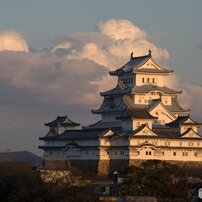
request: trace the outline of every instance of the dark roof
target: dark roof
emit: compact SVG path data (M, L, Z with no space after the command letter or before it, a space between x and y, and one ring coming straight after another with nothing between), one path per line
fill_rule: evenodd
M122 112L120 116L117 117L117 119L129 119L133 118L142 119L157 119L157 118L152 116L148 111L147 106L145 105L134 104L134 103L131 97L127 95L125 95L123 96L123 100L124 102L126 107L124 111Z
M59 134L57 133L56 133L54 129L50 129L46 135L45 134L46 137L53 136L57 136Z
M162 87L156 85L150 84L149 85L135 86L132 90L133 92L138 93L147 93L153 91L160 91L164 93L165 94L179 94L183 92L181 91L177 91L164 86Z
M124 102L122 98L118 104L117 105L114 101L113 97L107 98L109 97L105 97L102 104L100 108L96 110L92 110L91 109L92 113L97 114L110 113L108 112L113 113L111 112L115 113L119 113L125 109L126 107L125 103Z
M67 140L84 139L96 139L105 131L107 130L104 127L103 129L87 130L89 129L77 130L67 130L63 133L61 135L53 136L48 136L47 138L47 136L39 138L41 140Z
M154 128L152 131L156 134L157 134L159 138L172 138L170 139L176 138L180 138L181 135L180 134L178 130L171 128Z
M133 71L137 73L169 73L173 71L171 70L167 70L162 68L160 69L149 69L145 68L137 69L144 64L151 58L152 58L151 53L151 51L149 51L149 54L144 56L134 57L133 57L131 53L131 57L129 61L125 65L118 69L114 71L109 71L110 75L114 75L117 76L121 75L125 73L129 73Z
M132 86L125 85L123 82L124 81L119 80L121 81L118 81L118 83L116 87L112 89L105 92L101 92L100 95L103 96L107 96L111 95L116 96L123 95L131 92L132 88Z
M201 125L201 123L195 122L191 119L189 115L185 115L187 116L177 116L179 117L172 122L165 124L168 126L172 127L177 128L181 125ZM189 119L190 119L194 122L192 123L183 123L185 122Z
M126 109L119 117L116 118L119 119L129 119L133 118L138 119L157 119L157 117L153 117L148 111L146 108L130 108Z
M58 126L73 127L81 125L78 123L76 123L70 120L68 116L67 115L65 116L57 116L57 118L53 121L46 123L45 122L45 126L54 127L60 125Z
M87 129L98 129L96 128L101 129L110 129L108 128L115 129L120 129L121 127L121 122L119 121L103 122L101 120L93 124L88 126L85 126L82 128Z
M162 102L161 98L157 99L154 99L150 101L148 108L149 111L154 108L159 104L161 103L166 110L170 112L176 112L187 113L191 110L189 109L183 109L178 103L176 98L172 98L171 101L171 105L164 105Z
M164 86L159 86L151 84L138 86L132 87L134 86L127 86L123 84L121 84L122 82L123 81L119 81L116 87L110 90L105 92L103 92L99 93L103 96L118 96L131 93L131 92L138 93L148 93L152 91L160 91L164 94L179 94L183 92L181 91L174 90Z

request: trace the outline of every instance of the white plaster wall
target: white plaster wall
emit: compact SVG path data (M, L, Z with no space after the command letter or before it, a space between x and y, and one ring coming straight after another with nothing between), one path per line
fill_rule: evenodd
M202 159L201 151L196 150L192 149L187 150L183 149L162 149L158 150L147 147L144 147L137 150L135 151L137 152L131 151L130 154L130 159L133 160L137 159L144 160L154 159L159 160L167 160L184 161L201 161ZM174 154L175 151L175 156Z
M156 85L161 86L161 87L165 85L165 76L166 76L168 75L164 75L148 74L136 74L136 85L138 86L152 84ZM144 81L143 83L143 79L144 77Z

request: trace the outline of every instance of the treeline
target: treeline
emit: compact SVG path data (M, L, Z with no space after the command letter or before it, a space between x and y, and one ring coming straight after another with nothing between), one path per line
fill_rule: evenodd
M0 201L3 202L77 202L98 201L98 196L93 193L93 189L88 185L84 187L80 186L73 186L67 183L63 184L46 184L41 180L39 172L28 164L18 162L12 163L0 163Z
M162 161L156 160L149 160L144 162L138 167L133 166L129 168L128 173L128 179L125 184L127 193L128 195L145 196L154 196L160 201L166 201L164 200L173 201L190 201L190 200L197 189L202 187L202 175L201 168L192 166L191 165L187 166L179 166Z

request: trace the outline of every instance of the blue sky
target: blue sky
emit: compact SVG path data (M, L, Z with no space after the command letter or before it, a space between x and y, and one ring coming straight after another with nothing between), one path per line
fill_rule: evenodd
M164 48L169 53L170 57L166 59L178 76L178 82L184 85L178 86L185 89L186 95L192 93L188 100L194 107L195 111L193 115L202 121L202 119L196 97L202 97L202 83L201 79L202 71L201 63L202 49L202 1L198 0L195 1L183 0L176 1L172 0L168 1L156 0L151 1L141 0L142 1L118 0L110 1L104 0L100 1L90 0L60 0L56 1L50 0L20 0L16 1L6 0L0 0L0 43L2 33L15 32L19 34L15 40L21 44L23 39L25 44L30 48L36 49L39 54L29 53L12 53L6 54L2 52L0 55L0 66L2 67L0 75L0 92L2 95L0 99L0 120L2 120L0 126L0 146L3 151L7 149L16 150L29 150L36 153L40 153L37 147L39 143L37 139L45 134L46 130L43 123L52 119L58 114L70 114L75 121L92 121L90 114L90 109L98 105L98 101L92 98L99 91L99 87L95 88L85 80L95 78L100 81L100 75L104 76L108 72L107 65L100 63L100 61L86 62L82 66L88 66L91 77L82 71L75 73L77 78L83 82L83 86L79 85L74 90L78 95L82 97L84 104L79 102L75 104L69 101L69 97L74 97L73 91L63 89L62 84L67 85L73 85L66 82L63 75L67 75L67 79L72 80L68 76L76 67L82 65L77 60L73 64L63 58L58 59L50 53L51 48L65 41L73 43L77 53L71 57L78 55L85 58L86 50L84 45L88 45L92 41L88 38L92 37L97 45L102 42L107 46L112 42L100 32L104 31L97 24L102 21L105 22L111 19L117 20L122 19L129 21L134 27L138 28L147 33L146 39L148 47L153 43L158 50L154 54L163 52ZM91 98L91 105L86 105L84 95L79 94L82 87L85 87L82 91ZM125 56L122 58L113 58L121 61L116 64L122 64L128 61ZM55 67L61 68L61 73L53 74L52 72ZM130 52L138 52L138 48L134 42L134 49L128 50ZM56 89L67 91L62 95L57 93ZM66 72L65 68L65 64L69 65L71 72ZM46 55L41 53L44 49L48 50ZM47 88L53 83L55 84L51 88L54 92ZM106 66L105 70L101 68L102 65ZM25 67L29 65L29 71ZM91 89L88 92L85 88ZM44 70L39 71L39 67ZM54 62L54 68L51 66ZM90 31L93 35L89 35ZM58 96L58 100L54 98Z

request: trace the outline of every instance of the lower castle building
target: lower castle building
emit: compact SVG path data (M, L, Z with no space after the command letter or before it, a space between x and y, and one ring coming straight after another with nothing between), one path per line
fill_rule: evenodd
M73 122L66 116L58 116L54 121L44 124L50 128L47 134L39 139L44 141L44 145L38 147L44 150L43 158L44 160L43 166L46 168L53 168L64 169L65 167L72 166L83 170L96 172L106 174L115 170L122 171L130 165L134 165L139 161L152 159L181 162L198 162L202 161L202 136L197 132L201 124L193 120L190 116L190 109L183 109L178 102L177 98L182 92L168 87L167 78L173 71L160 67L153 59L150 50L148 55L134 57L131 53L131 58L126 64L114 71L109 72L111 76L118 76L117 86L105 92L99 93L103 98L103 102L99 109L92 110L92 113L97 114L101 116L101 120L93 124L86 127L81 127L80 124Z

